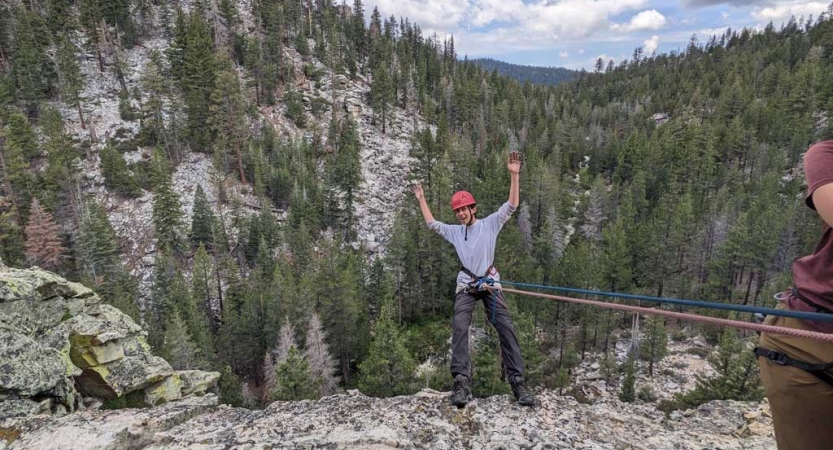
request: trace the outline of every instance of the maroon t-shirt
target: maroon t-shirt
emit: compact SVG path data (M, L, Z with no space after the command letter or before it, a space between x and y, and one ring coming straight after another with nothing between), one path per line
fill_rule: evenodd
M825 226L821 240L812 254L798 259L793 264L794 285L802 295L815 304L827 309L833 311L833 231L829 224ZM815 209L812 200L813 193L820 187L827 184L833 183L833 140L819 142L810 147L804 158L805 174L809 186L807 200L808 206ZM800 299L790 296L788 303L790 309L802 311L818 311ZM833 334L833 322L808 322L813 326L821 331Z

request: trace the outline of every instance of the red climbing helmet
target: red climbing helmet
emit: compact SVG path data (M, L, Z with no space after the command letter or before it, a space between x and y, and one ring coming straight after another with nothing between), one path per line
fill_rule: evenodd
M476 200L474 198L472 194L466 191L458 191L452 196L451 203L452 210L456 210L460 208L468 206L472 206L476 204Z

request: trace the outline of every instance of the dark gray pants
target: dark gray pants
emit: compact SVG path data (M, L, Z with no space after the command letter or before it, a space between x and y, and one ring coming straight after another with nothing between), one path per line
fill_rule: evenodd
M452 355L451 368L452 378L461 373L471 379L471 371L469 337L468 331L471 323L473 309L476 303L482 300L486 309L487 317L498 332L503 359L509 380L513 380L516 375L523 375L524 368L518 341L507 307L506 301L502 293L478 292L474 294L462 291L456 295L452 325ZM497 307L493 315L493 304Z

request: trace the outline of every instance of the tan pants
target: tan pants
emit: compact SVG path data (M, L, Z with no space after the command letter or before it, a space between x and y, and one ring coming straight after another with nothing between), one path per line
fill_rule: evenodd
M778 365L763 357L759 357L761 376L771 408L775 430L777 445L779 450L826 450L833 449L833 387L806 371L794 367ZM813 364L833 362L833 344L802 338L762 333L760 339L760 347L782 353L792 358ZM764 324L799 329L810 329L801 320L769 315Z

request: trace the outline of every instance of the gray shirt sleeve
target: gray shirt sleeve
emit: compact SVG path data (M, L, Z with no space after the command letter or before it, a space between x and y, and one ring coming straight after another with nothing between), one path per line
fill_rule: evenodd
M429 229L437 233L450 242L454 244L452 237L453 232L460 228L457 226L449 225L436 220L428 224Z
M512 214L517 208L507 201L495 212L483 220L488 223L490 228L496 232L500 231L506 222L508 221Z

